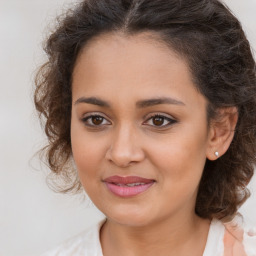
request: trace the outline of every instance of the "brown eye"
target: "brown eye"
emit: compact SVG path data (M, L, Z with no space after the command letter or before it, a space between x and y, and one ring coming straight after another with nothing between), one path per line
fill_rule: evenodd
M87 126L92 127L102 127L106 125L110 125L111 124L107 119L100 115L92 115L85 117L80 120Z
M176 121L176 120L168 116L168 117L164 115L156 114L154 115L153 115L143 124L147 124L147 125L159 128L164 128L170 126L178 121Z
M98 125L102 124L102 123L104 119L103 117L99 116L93 116L91 119L91 120L94 125Z
M157 117L154 117L153 116L152 121L155 126L162 126L164 123L165 119L164 118L160 116L155 116Z

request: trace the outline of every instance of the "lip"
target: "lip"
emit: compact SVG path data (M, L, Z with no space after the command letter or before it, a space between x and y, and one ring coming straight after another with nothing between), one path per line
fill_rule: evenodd
M135 196L149 189L155 182L155 180L151 179L144 178L136 176L128 176L124 177L118 176L112 176L103 180L109 190L114 194L120 197L130 197Z

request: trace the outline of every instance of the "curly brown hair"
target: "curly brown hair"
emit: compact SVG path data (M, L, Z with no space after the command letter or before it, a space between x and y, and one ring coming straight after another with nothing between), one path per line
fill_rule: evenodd
M217 0L84 0L60 19L55 30L46 41L45 50L48 56L48 61L39 70L35 79L36 85L34 101L40 117L44 122L45 132L48 137L49 143L44 149L49 167L54 175L55 184L60 192L81 191L81 186L75 169L69 164L72 157L70 131L72 90L71 89L73 69L77 58L82 49L91 39L104 33L120 31L126 35L132 35L146 31L157 33L159 39L185 58L188 63L195 83L198 89L208 100L208 121L217 118L219 108L235 106L238 110L239 117L233 140L227 152L221 157L215 161L206 160L205 166L199 188L195 209L197 214L204 218L228 218L234 215L239 207L248 197L250 193L246 187L253 175L256 156L256 75L255 62L247 39L238 20L224 4Z

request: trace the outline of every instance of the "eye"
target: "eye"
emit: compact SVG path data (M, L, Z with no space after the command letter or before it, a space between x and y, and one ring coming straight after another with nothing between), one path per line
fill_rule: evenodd
M147 119L145 123L148 125L154 126L157 127L166 127L173 124L177 122L177 121L169 117L163 115L157 114L153 115L151 117Z
M92 115L91 115L84 117L81 119L83 123L87 126L95 127L100 126L107 125L111 124L107 119L100 115L96 114Z

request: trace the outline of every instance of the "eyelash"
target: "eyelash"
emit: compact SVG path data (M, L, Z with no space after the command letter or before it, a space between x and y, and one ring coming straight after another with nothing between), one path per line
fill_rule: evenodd
M142 124L144 124L150 120L153 120L153 118L163 118L165 123L167 120L168 124L163 125L159 126L153 124L149 125L157 128L165 128L170 126L177 122L178 121L174 119L161 114L153 114ZM81 120L86 126L94 128L100 128L103 126L108 125L110 124L102 124L102 123L98 125L92 124L92 118L97 117L99 117L106 121L107 119L103 116L100 114L93 114L88 116L87 116L81 119ZM90 123L88 123L88 120L90 120ZM107 122L111 124L108 120Z
M153 122L153 118L163 118L165 123L167 120L168 124L163 125L159 126L155 125L149 125L151 126L159 128L165 128L170 126L177 122L174 118L168 117L162 114L153 114L148 118L147 118L146 122L149 122L147 121L152 120ZM144 121L143 125L145 123Z
M107 119L103 116L100 114L93 114L82 118L81 121L87 126L97 128L101 128L99 127L103 125L101 124L99 125L92 124L92 118L97 117L99 117L106 121ZM88 120L90 120L91 124L88 123ZM102 124L104 125L105 125L107 124ZM109 125L108 123L107 125Z

